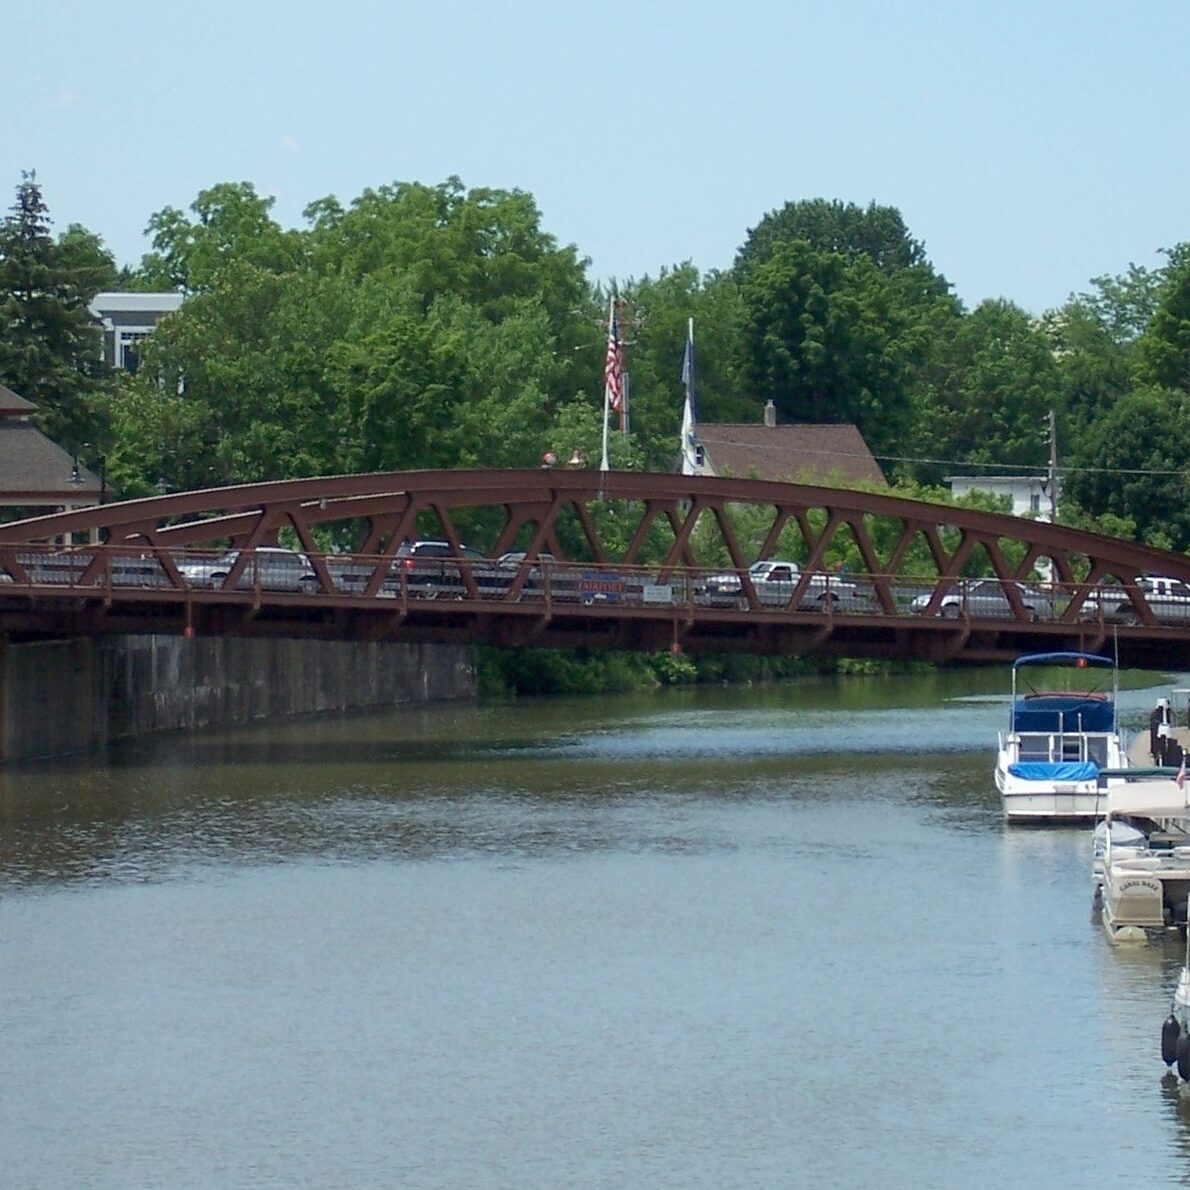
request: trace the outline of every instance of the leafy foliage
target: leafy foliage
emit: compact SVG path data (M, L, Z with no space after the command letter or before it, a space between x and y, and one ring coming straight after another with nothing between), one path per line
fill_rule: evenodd
M91 403L99 388L101 333L87 307L97 291L115 275L114 263L97 239L73 224L56 242L51 235L48 211L34 174L26 172L17 188L15 205L0 227L0 381L38 406L37 421L50 436L73 449L92 436L97 424Z
M818 251L850 257L864 256L881 272L892 275L902 270L928 265L924 246L910 235L899 210L873 202L866 208L836 200L817 199L787 203L780 210L766 214L756 228L748 230L746 242L737 256L736 267L746 272L755 264L770 258L779 245L795 241L804 241ZM940 281L940 292L945 292L945 282Z
M940 382L928 396L922 421L924 442L931 457L942 460L959 460L976 467L1040 468L1047 462L1047 414L1058 402L1061 388L1060 374L1046 337L1022 309L1004 301L987 301L952 327L952 333L941 350L945 362ZM923 466L919 473L937 483L945 464Z
M1161 291L1156 311L1137 344L1137 377L1141 384L1160 385L1190 393L1190 258L1173 266Z
M917 346L909 313L895 301L893 287L869 259L816 251L805 240L777 244L768 259L750 269L743 284L745 377L758 400L773 400L781 420L821 423L855 423L877 452L891 446L911 407L911 368Z
M0 379L41 405L44 426L68 447L89 441L106 454L109 479L122 494L321 473L415 467L535 466L547 450L564 462L576 452L594 465L600 452L607 293L589 282L579 251L546 233L535 199L524 191L401 182L366 190L348 203L329 195L308 205L304 227L281 228L269 199L244 182L223 182L202 191L186 210L168 206L148 219L152 248L136 272L120 271L97 237L75 224L54 240L36 180L26 175L0 237ZM955 471L1041 470L1047 465L1047 416L1056 413L1069 521L1113 527L1147 541L1190 546L1176 496L1188 444L1181 428L1190 391L1190 244L1172 247L1164 267L1095 278L1061 308L1036 319L1006 300L965 311L895 207L816 199L787 202L748 231L731 271L703 274L689 261L618 286L631 395L631 434L611 436L613 467L671 469L684 396L679 364L690 318L696 327L699 418L705 422L757 422L769 398L783 421L854 422L900 487L936 499L943 477ZM99 339L85 309L98 288L183 289L186 304L158 325L136 377L105 378L98 364ZM596 513L609 542L633 519L610 502ZM841 540L833 560L859 564ZM665 550L665 534L659 529L645 552ZM480 539L488 527L477 521L462 528Z
M1081 466L1068 479L1067 494L1081 508L1101 517L1110 515L1118 526L1133 525L1145 543L1183 550L1190 549L1190 505L1186 502L1187 461L1190 457L1190 392L1149 388L1130 392L1089 428L1080 455Z

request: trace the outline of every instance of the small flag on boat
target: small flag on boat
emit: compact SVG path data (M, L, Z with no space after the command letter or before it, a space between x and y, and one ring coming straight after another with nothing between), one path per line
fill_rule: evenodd
M1180 766L1175 777L1175 783L1179 789L1184 789L1186 780L1186 754L1183 750Z

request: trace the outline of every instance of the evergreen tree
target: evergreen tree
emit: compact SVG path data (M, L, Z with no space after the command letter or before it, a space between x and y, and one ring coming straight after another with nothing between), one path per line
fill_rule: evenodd
M44 432L69 449L77 448L94 430L90 400L99 386L101 351L100 328L87 309L104 277L93 252L79 251L85 232L73 226L67 239L56 243L51 235L48 212L34 174L24 172L11 212L0 226L0 381L39 407L37 418Z

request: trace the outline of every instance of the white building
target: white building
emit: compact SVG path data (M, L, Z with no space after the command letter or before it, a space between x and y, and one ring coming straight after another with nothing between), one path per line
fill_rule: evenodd
M139 345L153 330L156 324L162 317L179 309L183 301L183 294L168 292L146 293L121 292L98 293L90 306L90 312L103 324L104 340L104 358L108 366L135 372L139 364Z
M1056 482L1056 489L1051 496L1049 478L1043 475L1008 476L1004 475L990 476L946 476L946 481L954 497L961 497L977 491L998 496L1008 496L1011 501L1011 514L1017 516L1032 516L1039 521L1052 522L1054 509L1060 504L1061 488L1060 477Z

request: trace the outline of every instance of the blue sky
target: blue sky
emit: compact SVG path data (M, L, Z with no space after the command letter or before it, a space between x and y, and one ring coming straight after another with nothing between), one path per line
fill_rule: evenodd
M1186 0L979 2L744 0L728 3L447 0L417 4L371 0L126 0L109 6L72 0L5 1L7 111L0 121L0 196L6 209L22 169L36 168L58 229L75 220L100 234L122 264L140 259L148 215L166 205L187 207L201 189L220 181L248 180L275 197L278 220L296 226L307 202L330 193L347 202L363 189L401 179L435 183L455 174L468 186L518 187L535 195L547 230L591 259L591 279L638 277L688 259L703 270L728 267L751 226L787 201L815 197L894 205L969 308L986 297L1007 297L1036 312L1059 304L1095 276L1162 262L1158 250L1190 237L1189 6Z

